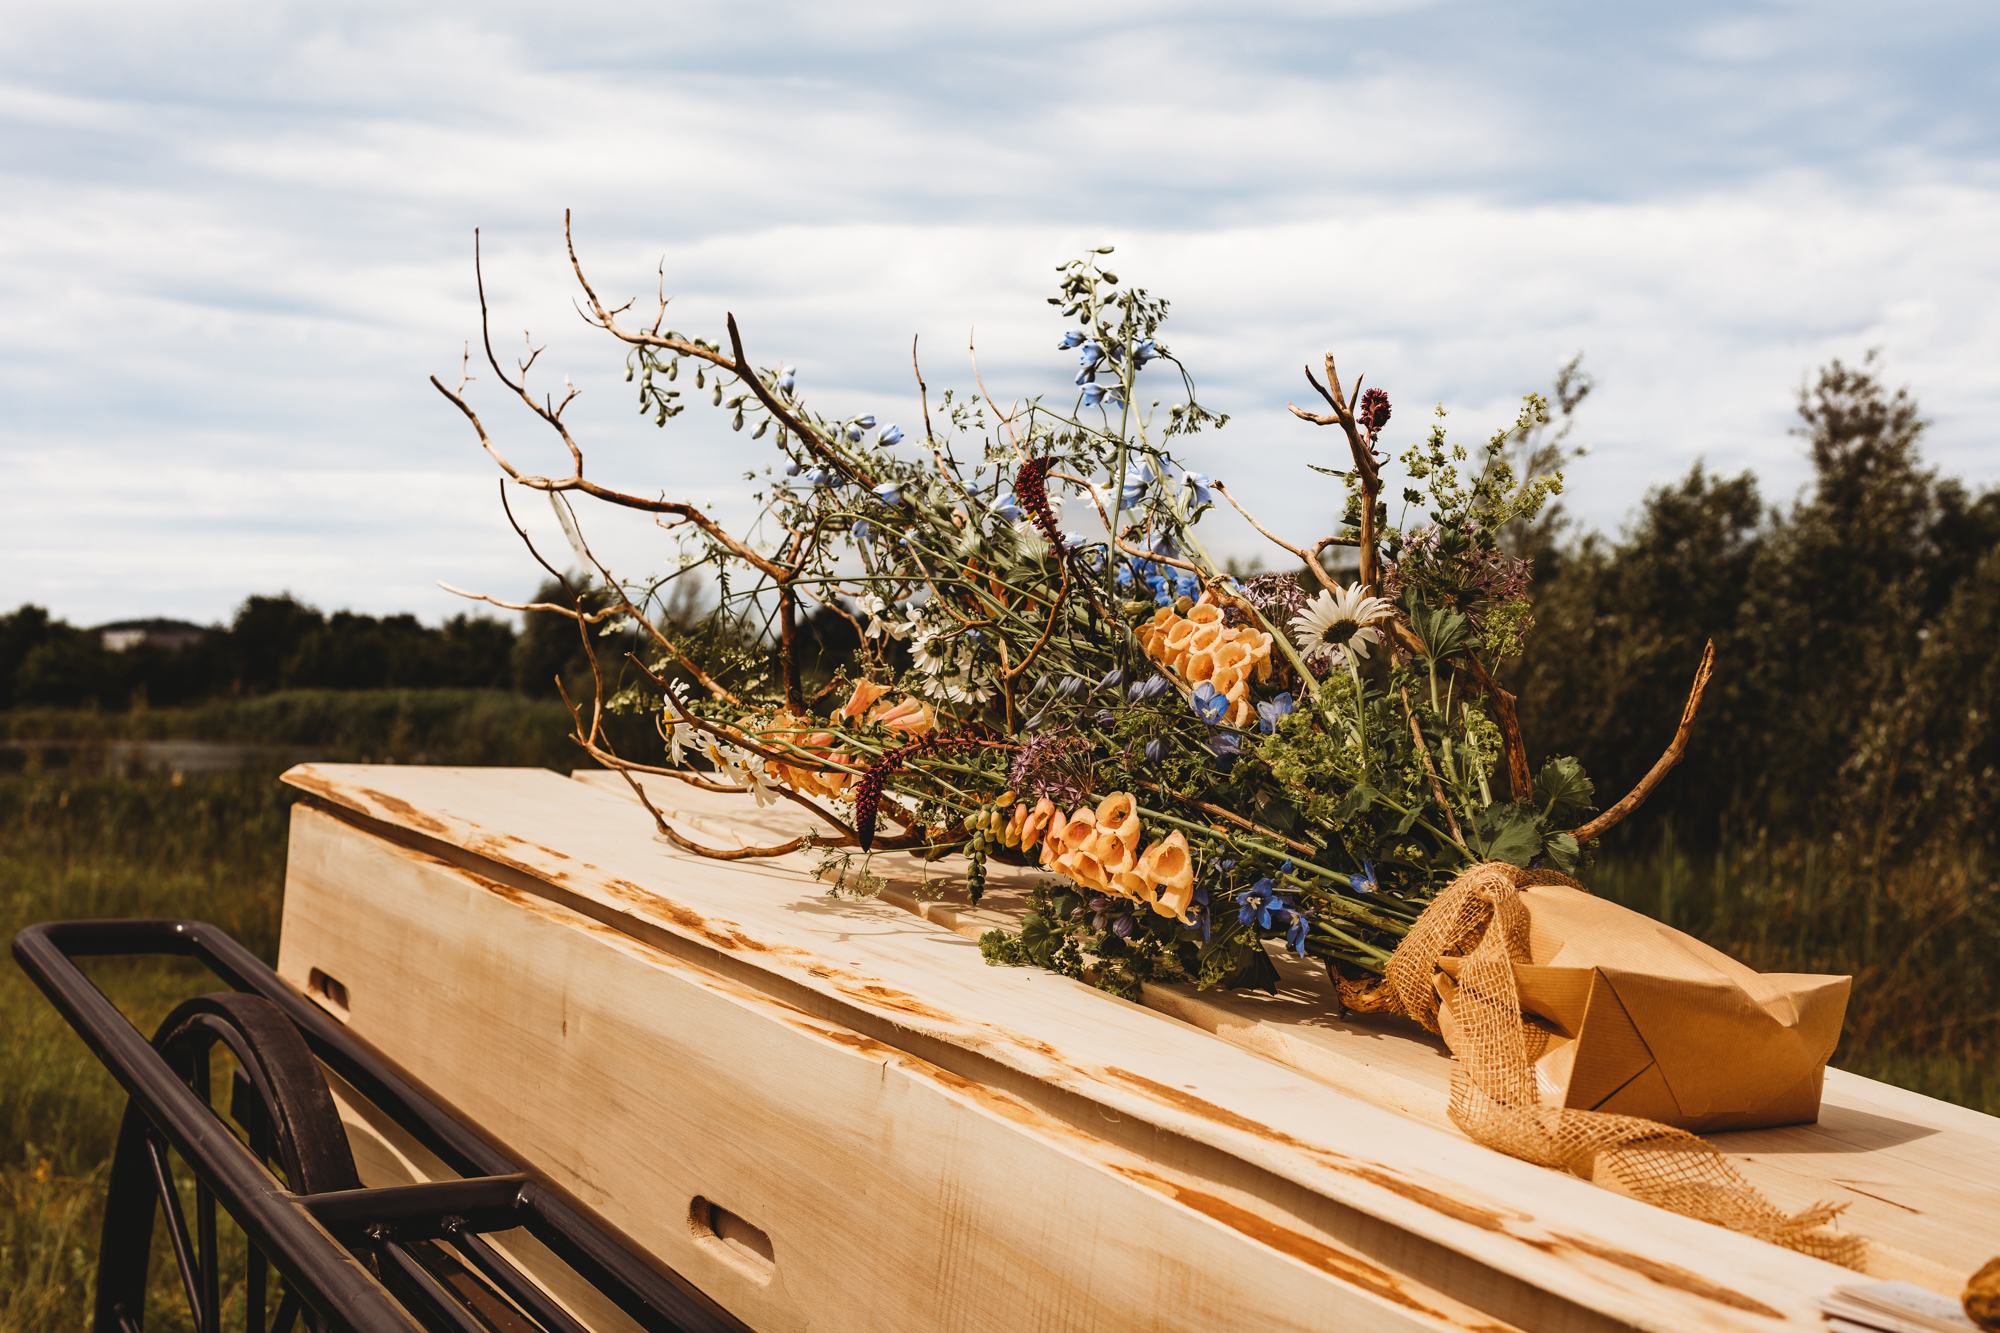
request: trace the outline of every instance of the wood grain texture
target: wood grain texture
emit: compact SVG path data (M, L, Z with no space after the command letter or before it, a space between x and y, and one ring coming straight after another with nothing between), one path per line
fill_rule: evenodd
M955 1177L983 1189L979 1226L955 1242L980 1255L1016 1245L1034 1175L1019 1168L1025 1143L1054 1144L1096 1173L1170 1200L1276 1255L1323 1287L1342 1286L1257 1230L1311 1237L1421 1290L1528 1328L1816 1328L1812 1302L1847 1273L1500 1156L1183 1023L1042 972L984 967L965 937L884 903L828 899L792 865L710 863L667 847L634 802L541 772L307 766L290 777L346 820L299 812L280 970L296 984L316 965L349 983L354 1025L509 1141L550 1139L536 1160L584 1196L618 1208L646 1155L673 1159L675 1137L664 1129L609 1150L618 1125L647 1124L678 1059L732 1092L754 1132L714 1139L702 1169L740 1157L730 1188L755 1189L755 1160L820 1093L823 1084L767 1040L717 1044L686 1015L726 1001L769 1030L859 1037L880 1066L964 1099L1009 1132ZM536 1085L519 1053L547 1037L516 1033L493 1058L466 1063L449 1089L434 1074L465 1030L514 1030L514 1009L589 1002L600 1039L567 1087ZM1087 1291L1115 1258L1100 1248L1093 1263L1033 1269L1034 1278L982 1279L979 1290ZM929 1109L889 1121L893 1163L927 1159L933 1180L958 1158L906 1125L946 1115ZM352 856L416 855L437 880L363 892ZM1119 1248L1132 1232L1120 1211L1063 1214L1093 1245ZM831 1157L883 1161L880 1119L829 1139ZM650 1028L630 1015L671 977L693 998ZM335 952L392 992L369 1009L362 988L311 951ZM870 1236L912 1246L961 1234L924 1225ZM631 975L568 954L586 943L634 961ZM1156 1288L1136 1307L1149 1319L1192 1298ZM1081 1305L1039 1315L1046 1327L1093 1327ZM1324 1296L1299 1327L1333 1327ZM727 1192L712 1197L762 1227L756 1207L736 1208ZM859 1090L829 1065L823 1087ZM755 822L705 816L757 837ZM472 900L509 909L473 919ZM655 1228L670 1263L672 1228Z
M1912 1280L1952 1296L2000 1246L2000 1119L1835 1069L1828 1071L1818 1124L1709 1134L1755 1185L1789 1209L1827 1200L1847 1205L1843 1225L1871 1238L1870 1274ZM1447 1113L1451 1057L1441 1040L1400 1017L1344 1016L1321 966L1278 953L1279 993L1199 991L1184 985L1146 987L1145 1004L1345 1092L1457 1135ZM971 936L1019 921L1025 872L999 873L980 910L967 907L961 881L948 887L950 862L926 867L905 856L880 859L888 882L881 899ZM718 836L769 837L790 825L780 811L759 811L748 801L653 778L648 796ZM581 770L574 779L631 800L627 785L613 773ZM931 881L921 902L913 894L926 873Z
M351 1025L490 1131L758 1329L1271 1329L1517 1329L1407 1280L1256 1200L1198 1180L1100 1140L1022 1103L641 944L586 918L302 809L297 817L281 976L309 957L349 986ZM343 1097L369 1176L386 1180L438 1177L436 1159ZM774 1263L753 1266L689 1224L696 1197L719 1203L770 1236Z

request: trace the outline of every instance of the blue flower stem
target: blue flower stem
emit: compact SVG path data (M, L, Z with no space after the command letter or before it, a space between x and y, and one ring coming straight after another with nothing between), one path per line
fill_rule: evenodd
M1124 489L1127 475L1133 378L1129 350L1119 361L1120 382L1123 387L1121 398L1121 415L1118 429L1116 477L1111 495L1110 542L1106 565L1106 595L1108 603L1115 604L1117 600L1116 574L1118 550L1118 533L1124 500ZM1125 329L1130 330L1131 312L1128 306L1125 318Z
M1393 956L1391 952L1383 950L1347 934L1328 922L1321 920L1314 923L1327 933L1336 937L1345 945L1385 963Z

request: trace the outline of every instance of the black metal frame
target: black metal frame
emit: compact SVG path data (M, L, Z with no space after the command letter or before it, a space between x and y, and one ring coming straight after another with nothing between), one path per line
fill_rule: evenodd
M649 1333L748 1333L747 1327L678 1274L639 1257L616 1231L494 1144L285 984L257 958L217 927L196 920L55 921L25 928L14 937L12 954L129 1093L133 1110L120 1150L148 1154L192 1302L198 1282L213 1282L213 1205L221 1205L321 1322L358 1333L421 1328L476 1333L504 1325L562 1333L585 1331L483 1238L484 1233L523 1228ZM193 957L240 993L262 997L295 1029L308 1050L463 1179L385 1188L296 1193L286 1189L157 1049L103 995L73 961L77 957L141 954ZM169 1146L190 1165L209 1204L199 1223L207 1260L193 1255L163 1152ZM134 1321L109 1308L101 1281L96 1333L123 1333ZM478 1318L478 1291L507 1297ZM118 1256L100 1253L100 1272ZM106 1247L115 1243L107 1214Z

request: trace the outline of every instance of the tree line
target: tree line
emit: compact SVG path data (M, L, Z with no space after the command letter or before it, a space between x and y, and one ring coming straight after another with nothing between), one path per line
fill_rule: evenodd
M1832 362L1801 389L1796 430L1814 467L1810 486L1790 505L1769 504L1750 471L1730 475L1698 462L1682 479L1651 491L1622 535L1565 537L1558 523L1526 537L1537 563L1536 628L1512 676L1530 745L1582 758L1604 802L1627 792L1660 755L1672 735L1706 641L1715 640L1718 665L1683 762L1620 838L1653 839L1670 823L1680 839L1710 848L1779 831L1845 847L1862 863L1890 867L1926 848L1959 857L1994 846L2000 791L2000 491L1976 492L1924 463L1919 447L1927 425L1909 391L1887 389L1873 354L1858 366Z
M1889 390L1872 355L1858 366L1832 362L1801 390L1797 433L1814 466L1811 484L1792 504L1770 504L1754 476L1696 464L1683 478L1649 492L1620 536L1575 532L1558 512L1513 539L1536 564L1535 628L1508 677L1534 757L1569 753L1582 759L1606 803L1633 786L1671 738L1705 641L1717 643L1718 667L1682 765L1618 837L1631 846L1668 827L1696 846L1757 837L1770 830L1846 844L1864 860L1892 863L1920 845L1992 848L2000 809L2000 492L1979 492L1925 464L1920 447L1927 424L1907 389ZM544 612L514 624L464 615L430 628L408 615L326 614L287 595L249 597L231 620L187 647L107 649L100 633L68 625L32 605L0 617L0 707L174 705L288 689L479 688L552 696L560 675L576 698L589 697L589 663L573 623ZM823 609L806 624L815 676L830 675L857 641L848 619ZM1557 383L1556 401L1567 417L1590 389L1574 364ZM607 666L639 643L615 633L596 642ZM1540 467L1564 461L1559 439L1540 446Z

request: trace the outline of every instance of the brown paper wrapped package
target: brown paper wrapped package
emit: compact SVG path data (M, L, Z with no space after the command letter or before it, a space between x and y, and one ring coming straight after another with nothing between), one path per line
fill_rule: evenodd
M1509 1155L1576 1175L1660 1206L1851 1267L1864 1265L1867 1241L1834 1226L1845 1205L1822 1202L1789 1214L1759 1193L1696 1128L1749 1127L1816 1118L1823 1067L1838 1034L1848 988L1847 978L1762 976L1643 916L1595 899L1579 884L1555 872L1486 861L1465 871L1434 899L1388 961L1380 982L1341 977L1338 992L1350 1010L1402 1012L1445 1036L1454 1056L1449 1116L1472 1139Z
M1564 884L1523 884L1518 891L1528 919L1527 961L1515 960L1514 973L1524 1018L1530 1019L1530 1057L1543 1104L1640 1117L1700 1133L1816 1121L1824 1071L1838 1039L1852 979L1842 976L1757 973L1726 955L1649 918ZM1462 958L1440 958L1438 1028L1455 1049L1461 1044L1454 983Z

